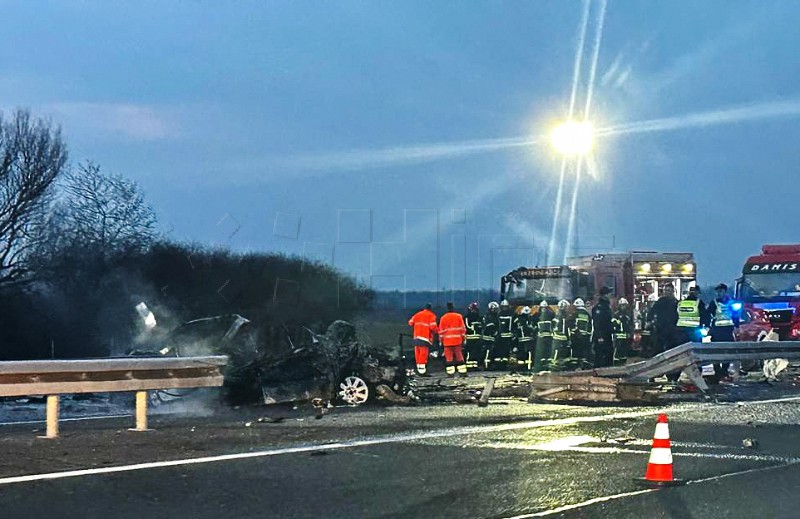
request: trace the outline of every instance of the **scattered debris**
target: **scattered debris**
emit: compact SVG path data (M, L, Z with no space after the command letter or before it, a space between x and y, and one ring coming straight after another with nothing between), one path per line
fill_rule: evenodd
M383 384L376 385L375 391L379 399L387 403L395 405L414 405L419 402L419 399L412 390L405 395L399 395L391 388L387 385Z
M284 421L286 417L280 416L276 416L278 417L262 417L257 419L258 424L259 423L280 423Z
M752 438L746 438L742 440L742 445L745 449L746 448L754 449L758 447L758 442L756 439Z
M332 409L334 408L330 401L324 401L320 398L314 398L312 401L312 405L315 410L315 419L320 419Z

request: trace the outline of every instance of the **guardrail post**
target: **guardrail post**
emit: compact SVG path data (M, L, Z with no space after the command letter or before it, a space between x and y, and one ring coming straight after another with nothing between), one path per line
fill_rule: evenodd
M147 431L147 407L148 391L138 391L136 394L136 426L135 431Z
M59 433L59 395L48 395L46 402L46 438L57 438Z

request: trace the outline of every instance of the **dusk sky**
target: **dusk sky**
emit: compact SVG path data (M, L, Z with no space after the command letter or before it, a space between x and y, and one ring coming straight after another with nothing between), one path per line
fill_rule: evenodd
M425 289L488 286L513 267L543 263L551 231L561 160L543 136L568 115L584 1L403 1L67 2L3 2L0 92L4 114L21 106L62 126L73 164L88 159L140 183L169 238L247 250L298 254L335 265L379 289ZM582 114L591 85L590 121L609 135L597 137L591 168L585 168L577 200L577 252L647 250L695 252L701 285L734 280L746 258L766 243L797 243L800 154L800 3L788 1L696 1L594 0L590 3L575 108ZM570 164L565 185L565 206L569 206L576 174ZM594 42L600 42L594 82L590 82ZM564 254L567 222L558 231L558 250Z

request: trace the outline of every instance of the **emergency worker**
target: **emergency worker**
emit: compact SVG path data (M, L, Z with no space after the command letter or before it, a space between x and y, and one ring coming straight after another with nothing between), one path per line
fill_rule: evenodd
M552 347L554 352L553 357L554 362L557 362L560 368L566 368L568 361L572 357L572 353L570 343L568 320L569 318L568 313L569 303L566 299L558 302L558 310L555 316L552 320L553 334Z
M509 365L509 358L513 345L513 341L514 337L513 330L514 313L511 309L507 300L503 300L500 304L500 312L498 318L498 332L492 357L492 361L494 369L508 369Z
M468 306L468 310L464 317L465 325L467 330L466 334L465 357L466 365L469 370L474 370L478 369L484 358L482 333L483 329L483 321L477 302L473 302Z
M614 365L624 365L628 357L632 355L633 323L629 303L623 296L618 301L617 309L614 313L612 320L613 332L614 354Z
M677 327L680 334L683 338L683 342L699 342L703 339L700 334L701 327L707 324L705 303L699 299L699 289L695 286L691 286L686 298L678 303L677 309L678 315Z
M671 283L666 285L663 290L664 295L656 301L650 311L649 321L653 323L654 336L655 340L654 354L659 354L681 344L682 338L679 334L677 329L678 315L678 301L675 297L674 292L674 287ZM680 370L667 374L667 378L673 382L677 382L680 376Z
M524 306L514 321L514 333L517 351L517 369L524 370L530 371L532 368L535 346L536 330L530 307Z
M591 364L592 352L592 343L593 321L592 316L587 309L583 299L577 298L574 302L574 306L576 310L570 336L571 336L573 355L582 363Z
M597 304L593 307L591 316L593 327L592 344L594 352L594 368L610 367L613 363L613 341L612 310L610 305L609 296L611 289L607 287L602 287L599 292L599 298Z
M537 317L537 334L535 350L533 371L538 372L548 368L550 359L553 357L552 345L553 339L553 322L554 314L547 303L547 301L542 301L539 306L539 311Z
M640 329L640 344L641 356L644 358L650 358L654 355L655 345L655 340L653 332L654 324L649 320L652 307L657 300L656 294L650 294L647 298L646 304L640 311L638 317L638 322Z
M676 342L676 326L678 319L678 312L677 310L678 302L674 294L674 286L668 283L663 290L663 295L654 304L650 310L648 321L653 323L654 339L655 339L654 350L653 354L658 354L668 350L677 345Z
M734 302L731 297L727 295L728 287L725 283L721 283L715 287L716 297L708 306L708 312L711 319L711 327L710 334L712 342L731 342L735 341L734 334L734 329L738 330L740 322L740 315L739 311L734 309ZM715 374L716 380L729 380L728 373L729 363L714 364Z
M427 303L424 308L412 316L408 323L413 329L413 338L416 366L418 374L422 376L429 376L427 373L427 366L430 348L433 344L433 339L438 329L436 322L437 318L435 314L431 309L433 304Z
M441 317L438 328L439 337L444 350L445 364L445 370L448 376L454 377L457 371L462 376L467 376L467 369L462 350L466 335L466 327L462 315L454 310L454 306L452 302L447 302L447 312Z
M484 368L489 370L490 358L494 350L499 330L499 304L493 301L488 304L488 310L483 319L482 334L483 340L484 362Z

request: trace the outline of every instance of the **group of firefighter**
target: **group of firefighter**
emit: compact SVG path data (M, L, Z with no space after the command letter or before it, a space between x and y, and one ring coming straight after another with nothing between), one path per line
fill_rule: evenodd
M579 298L571 303L566 300L559 301L555 311L543 300L535 310L528 306L512 308L507 301L489 303L485 314L481 314L478 303L471 303L463 316L455 311L452 303L447 304L447 311L438 322L430 304L412 317L408 324L414 328L415 361L418 374L425 376L431 348L436 334L442 346L448 375L466 375L468 371L483 370L505 370L520 373L526 372L557 371L624 364L626 358L630 355L633 336L633 320L630 305L623 297L619 299L616 309L612 310L609 297L611 290L605 287L600 290L597 303L589 311L584 300Z
M626 298L619 298L613 311L609 300L610 288L602 287L595 305L589 311L584 300L579 298L571 302L560 300L554 312L546 301L542 301L535 312L528 306L512 308L507 301L489 303L486 313L482 315L478 303L471 303L465 315L456 312L452 303L447 303L447 312L438 320L430 304L413 316L408 323L414 330L415 361L418 374L428 376L427 364L437 335L443 350L446 374L466 376L469 370L506 370L519 373L606 367L624 364L633 353L632 346L634 335L633 312ZM706 306L700 299L698 287L690 287L687 297L681 301L676 298L673 284L662 286L662 296L652 302L646 313L640 343L642 357L649 357L688 342L700 342L705 334L713 342L734 340L734 330L739 326L739 309L727 294L728 286L722 283L716 287L716 298ZM715 366L717 379L725 379L729 365L720 364ZM677 381L678 372L668 377Z

